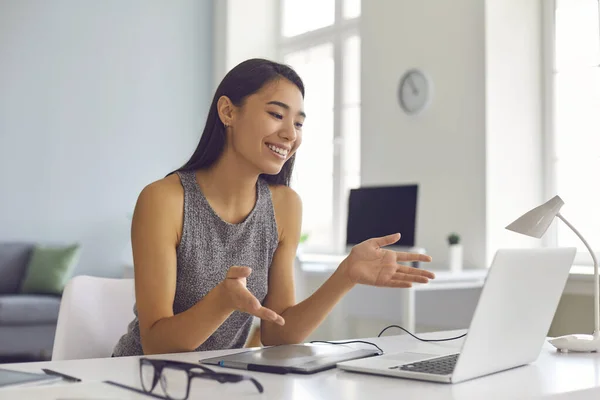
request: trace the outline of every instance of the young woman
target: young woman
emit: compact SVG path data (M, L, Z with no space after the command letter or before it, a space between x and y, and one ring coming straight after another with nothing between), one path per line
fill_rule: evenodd
M426 283L435 276L431 272L398 264L404 261L431 261L428 255L395 252L382 248L399 240L399 234L370 239L355 246L333 274L315 293L299 304L295 304L293 266L301 229L301 200L289 186L296 152L302 142L302 125L306 116L303 110L304 86L297 74L289 67L263 59L252 59L241 63L226 75L216 91L199 144L188 162L176 171L144 188L138 198L132 222L132 237L136 293L135 318L114 349L114 356L123 356L235 348L244 347L254 316L261 318L261 340L264 345L272 345L302 342L324 319L338 301L356 284L403 288L411 287L412 282Z

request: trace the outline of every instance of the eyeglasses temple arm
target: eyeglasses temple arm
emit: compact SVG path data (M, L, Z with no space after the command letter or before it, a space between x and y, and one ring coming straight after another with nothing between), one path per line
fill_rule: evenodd
M260 393L263 393L264 389L262 385L255 378L251 377L244 377L247 379L251 381L256 387Z

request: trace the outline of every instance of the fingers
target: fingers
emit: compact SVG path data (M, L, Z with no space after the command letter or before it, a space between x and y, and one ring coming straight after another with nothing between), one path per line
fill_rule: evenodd
M396 234L393 234L382 237L375 238L373 239L375 243L378 247L382 247L390 245L397 242L400 238L401 235L398 233L394 233Z
M404 281L398 280L390 280L384 284L385 287L396 288L408 288L412 287L412 283Z
M404 274L408 276L416 276L425 277L429 279L435 279L435 275L433 272L426 270L403 265L397 264L395 274L399 274L400 273Z
M433 272L425 270L402 265L397 265L395 274L401 273L412 276L418 276L425 277L429 279L435 279L435 275Z
M429 283L429 278L425 276L418 275L414 275L401 272L397 272L392 276L391 280L396 280L408 282L425 283Z
M238 278L245 278L249 276L251 274L252 270L251 268L244 266L233 266L229 268L226 277L229 278L233 279Z
M254 315L260 318L260 319L268 321L273 322L281 326L285 325L285 320L280 315L276 313L272 310L261 306L259 309L252 313Z
M423 254L417 253L400 252L396 252L396 258L397 262L407 262L418 261L429 262L432 260L431 256Z
M263 320L273 322L279 325L284 325L285 321L281 316L270 309L262 306L257 298L250 294L246 300L247 304L246 308L246 312L255 316Z

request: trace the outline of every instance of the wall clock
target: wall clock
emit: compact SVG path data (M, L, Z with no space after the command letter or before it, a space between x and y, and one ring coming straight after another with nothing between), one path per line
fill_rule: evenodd
M430 104L432 96L432 85L430 80L424 72L418 69L410 69L402 75L398 88L398 100L401 107L407 114L414 115L421 113Z

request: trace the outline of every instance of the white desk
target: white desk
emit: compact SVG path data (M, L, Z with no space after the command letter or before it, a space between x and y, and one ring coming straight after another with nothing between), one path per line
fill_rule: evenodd
M229 372L243 372L256 378L264 387L265 391L261 396L250 383L224 384L201 380L194 380L190 397L222 400L243 398L254 399L300 400L313 399L432 399L538 399L542 398L559 399L600 399L600 355L595 353L583 354L576 353L566 354L557 352L547 343L538 359L532 364L457 384L443 384L355 373L334 369L311 375L278 375L226 369ZM41 387L0 389L0 399L20 399L95 398L145 399L150 398L100 382L107 379L139 387L139 370L138 357L100 359L36 363L6 364L1 367L18 370L39 372L41 368L49 368L83 379L81 383L59 383ZM421 351L430 346L453 349L459 346L460 341L435 343L419 342L407 335L370 339L388 352L406 350ZM202 353L190 353L156 356L162 358L193 362L203 358L225 354L233 351L215 351ZM450 331L426 334L432 339L457 335L465 331Z
M435 279L426 284L415 283L411 288L403 289L393 289L398 299L395 308L399 311L396 317L398 324L414 333L416 327L415 292L424 291L453 290L478 289L482 288L489 269L472 269L454 273L447 271L440 271L432 270L436 275ZM332 274L345 257L341 255L303 254L298 259L300 271L306 276L315 275L321 275L324 279ZM382 292L388 289L361 287L354 290L365 292L352 296L347 296L346 305L347 310L343 311L343 306L337 307L337 314L333 314L335 331L332 337L347 337L348 333L344 328L344 320L349 310L358 311L366 305L363 299L374 298L378 292ZM303 291L307 284L302 281L303 276L297 276L299 290ZM373 315L373 310L369 309L364 312ZM372 304L367 306L375 308ZM377 306L381 310L381 304ZM354 302L351 297L356 298ZM425 267L427 263L421 265Z

